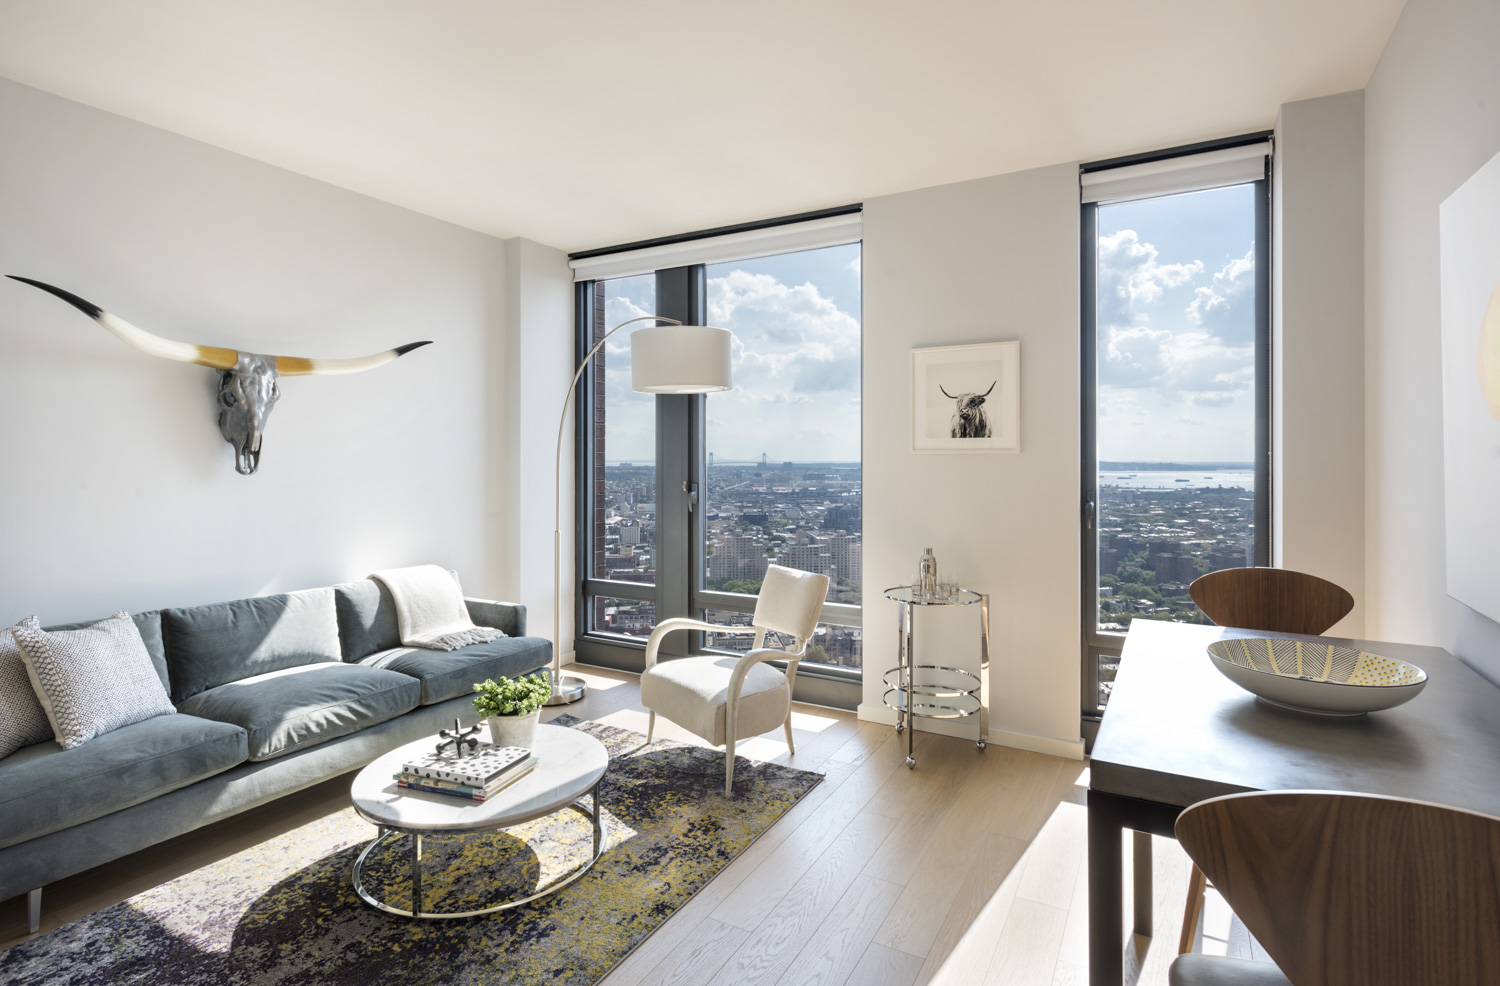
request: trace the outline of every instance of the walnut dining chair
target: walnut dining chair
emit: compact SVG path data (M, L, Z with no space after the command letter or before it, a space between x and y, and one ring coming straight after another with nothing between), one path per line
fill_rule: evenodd
M672 618L660 622L648 638L644 670L640 684L640 701L649 711L647 738L650 742L658 713L726 751L725 796L732 794L736 741L783 726L789 752L795 753L791 724L792 689L797 668L813 636L829 586L828 577L772 565L766 570L750 627L727 626L689 618ZM660 643L667 634L679 630L702 630L722 634L754 634L752 649L742 655L712 655L677 658L658 663ZM791 644L784 650L764 646L768 631L791 637ZM786 661L785 672L768 662Z
M1186 809L1174 824L1179 843L1211 879L1242 922L1276 964L1197 954L1177 956L1169 969L1170 986L1479 986L1500 980L1500 818L1410 799L1338 792L1284 791L1235 794L1203 801Z
M1189 587L1190 596L1204 614L1217 625L1270 632L1322 635L1355 607L1351 593L1336 584L1313 575L1285 569L1252 567L1220 570L1199 577ZM1191 952L1203 906L1207 881L1202 870L1195 864L1192 868L1179 943L1179 954Z

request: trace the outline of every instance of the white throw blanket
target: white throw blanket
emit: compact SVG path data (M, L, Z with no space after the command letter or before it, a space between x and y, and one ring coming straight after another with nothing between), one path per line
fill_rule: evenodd
M455 576L436 564L374 572L371 577L382 581L390 590L396 606L401 640L405 646L439 650L454 650L468 645L487 642L507 635L499 629L476 626L469 617L461 588Z

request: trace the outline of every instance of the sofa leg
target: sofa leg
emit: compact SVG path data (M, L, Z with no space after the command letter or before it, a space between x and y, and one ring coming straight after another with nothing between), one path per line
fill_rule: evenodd
M29 935L38 933L40 926L41 908L42 888L37 888L29 891L27 901L28 909Z

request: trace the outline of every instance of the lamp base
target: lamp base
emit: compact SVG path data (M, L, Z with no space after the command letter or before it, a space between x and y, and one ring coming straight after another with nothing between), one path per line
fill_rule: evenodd
M544 706L556 706L569 704L579 701L585 696L586 688L586 682L578 677L562 676L555 681L550 697L545 701Z

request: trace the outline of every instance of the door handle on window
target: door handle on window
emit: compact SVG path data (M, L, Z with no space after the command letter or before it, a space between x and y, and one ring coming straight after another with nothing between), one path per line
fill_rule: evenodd
M699 493L697 484L692 482L684 481L682 485L682 490L689 495L688 508L690 513L694 511L697 504Z
M1086 530L1093 530L1096 512L1096 502L1092 491L1086 500L1084 507L1084 525Z

